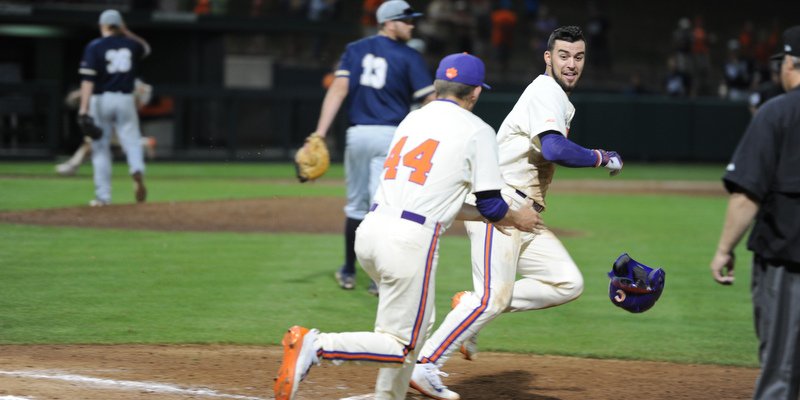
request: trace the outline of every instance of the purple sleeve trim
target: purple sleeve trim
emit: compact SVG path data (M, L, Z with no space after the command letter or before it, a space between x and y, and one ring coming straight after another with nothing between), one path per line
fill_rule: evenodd
M508 205L501 196L499 190L476 192L476 206L480 214L492 222L496 222L504 218L508 210Z
M571 141L562 135L556 132L546 132L541 134L542 152L544 158L557 164L569 167L595 167L599 165L602 157L598 151L587 149Z

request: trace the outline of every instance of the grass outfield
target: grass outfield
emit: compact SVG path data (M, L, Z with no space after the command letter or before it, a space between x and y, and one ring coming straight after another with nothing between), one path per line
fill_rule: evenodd
M0 224L0 344L37 343L198 343L277 344L285 327L299 323L330 331L371 330L377 301L366 293L365 273L359 275L358 290L348 292L338 289L331 276L341 257L341 235L257 234L132 231ZM707 266L718 238L726 203L725 197L694 197L678 195L630 195L550 193L546 220L552 227L581 232L578 236L561 238L584 273L587 288L578 300L556 308L501 316L480 334L481 350L614 358L756 366L757 342L754 335L749 289L749 253L740 245L736 285L723 288L712 281ZM148 181L152 202L285 196L344 196L343 186L332 179L343 177L339 164L320 182L303 185L275 178L292 177L293 169L287 164L159 163L149 164ZM85 165L76 178L55 177L50 163L0 163L0 211L85 205L92 193L91 168ZM643 314L629 314L608 302L606 274L615 258L624 250L646 265L664 267L667 272L666 290L654 308ZM449 308L449 295L470 285L467 237L445 236L442 242L437 288L437 314L440 321ZM627 165L621 179L665 179L719 182L723 166ZM117 202L129 202L133 193L123 165L117 163L113 183ZM561 169L556 179L603 178L605 172Z

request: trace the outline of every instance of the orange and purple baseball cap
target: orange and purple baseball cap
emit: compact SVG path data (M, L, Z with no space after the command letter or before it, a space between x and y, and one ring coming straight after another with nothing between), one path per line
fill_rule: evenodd
M442 59L436 71L435 79L459 83L471 86L481 86L487 89L492 89L489 85L484 82L485 76L485 66L481 59L467 53L456 53L447 56Z

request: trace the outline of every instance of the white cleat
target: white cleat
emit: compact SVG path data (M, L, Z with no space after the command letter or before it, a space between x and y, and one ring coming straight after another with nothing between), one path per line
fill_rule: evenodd
M449 375L439 370L435 364L431 363L416 364L410 381L410 386L424 395L433 399L442 400L460 400L460 395L448 389L441 381L440 376L446 377Z
M477 333L472 336L465 341L460 348L460 352L466 360L474 361L477 357L478 351L477 339L478 335Z
M55 169L58 174L62 176L70 176L75 175L78 168L78 166L67 163L56 164Z
M89 202L89 206L94 207L101 207L106 206L110 204L110 202L97 199L94 199Z

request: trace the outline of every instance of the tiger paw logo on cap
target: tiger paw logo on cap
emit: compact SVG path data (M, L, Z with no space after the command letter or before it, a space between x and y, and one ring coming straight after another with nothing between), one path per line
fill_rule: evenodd
M458 71L456 68L452 67L446 70L446 74L445 74L448 79L453 79L458 76Z

